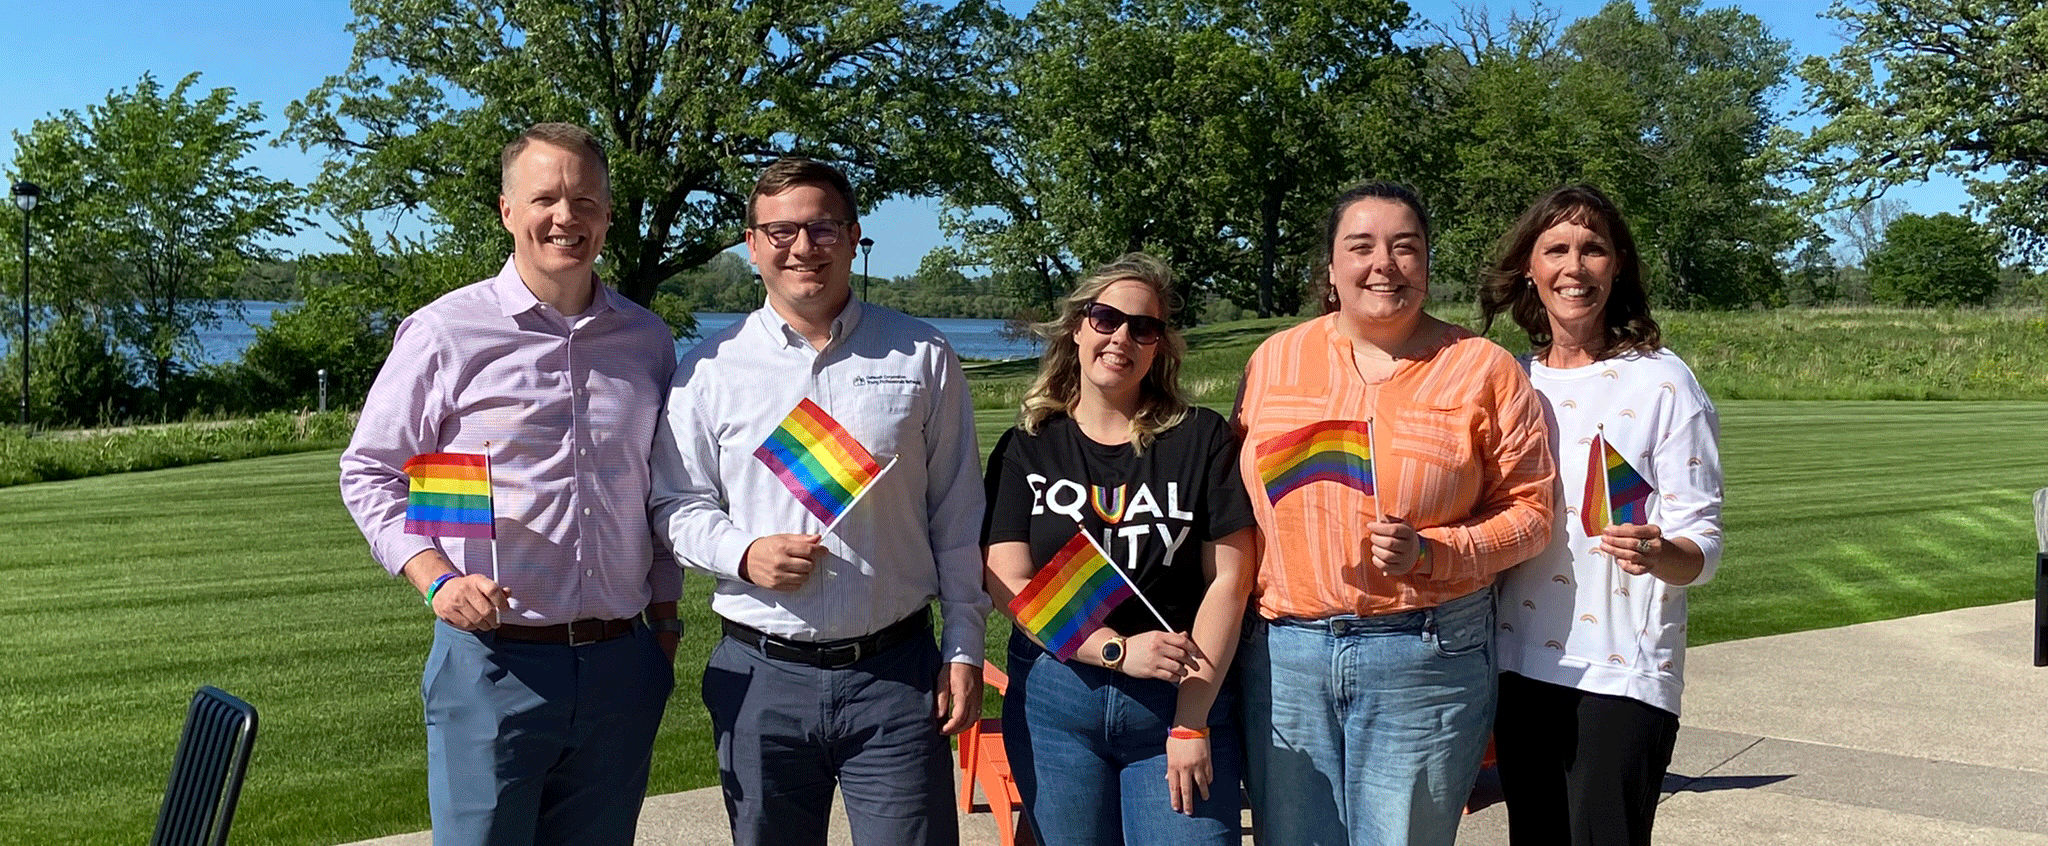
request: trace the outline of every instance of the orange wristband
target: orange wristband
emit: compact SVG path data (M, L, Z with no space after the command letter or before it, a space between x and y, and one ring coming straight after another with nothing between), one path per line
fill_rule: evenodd
M1209 737L1210 733L1209 728L1192 729L1176 725L1170 728L1169 739L1201 739Z

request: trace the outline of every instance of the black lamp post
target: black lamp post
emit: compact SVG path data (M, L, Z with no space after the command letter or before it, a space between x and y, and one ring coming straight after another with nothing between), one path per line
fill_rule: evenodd
M29 349L30 314L29 310L30 214L36 205L43 190L32 182L20 181L11 186L16 205L23 211L21 314L20 334L18 338L21 368L20 423L25 430L29 424L30 378Z
M864 302L869 301L868 293L870 277L868 271L869 264L868 257L875 243L873 239L868 237L863 237L857 242L861 250L863 261L863 281L861 298Z

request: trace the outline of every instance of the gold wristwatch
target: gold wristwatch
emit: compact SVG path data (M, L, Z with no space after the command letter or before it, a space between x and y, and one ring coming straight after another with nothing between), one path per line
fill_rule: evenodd
M1100 655L1103 668L1113 671L1119 671L1126 652L1125 646L1126 638L1119 636L1114 636L1102 645Z

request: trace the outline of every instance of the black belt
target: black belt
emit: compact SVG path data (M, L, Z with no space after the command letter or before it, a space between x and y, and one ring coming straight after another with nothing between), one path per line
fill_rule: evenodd
M578 646L611 640L631 634L636 617L616 619L587 618L564 624L533 626L503 624L493 630L499 639L513 642Z
M728 619L722 619L724 634L739 643L758 650L771 659L794 662L828 669L848 666L892 648L920 635L929 636L931 631L929 610L921 610L872 634L859 637L827 641L797 641L765 633Z

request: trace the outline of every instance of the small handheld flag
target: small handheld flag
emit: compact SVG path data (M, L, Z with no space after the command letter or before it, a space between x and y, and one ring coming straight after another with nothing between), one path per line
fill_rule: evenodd
M887 468L878 464L868 451L841 425L808 397L799 403L753 455L767 465L808 510L826 524L828 532Z
M1119 572L1084 530L1078 532L1008 605L1016 620L1062 661L1067 661L1090 635L1101 626L1111 610L1134 594L1134 588Z
M1655 490L1605 439L1603 431L1594 435L1589 452L1585 497L1580 508L1581 521L1587 537L1596 539L1608 525L1648 523L1648 503Z
M1165 631L1173 628L1123 571L1117 568L1086 528L1082 526L1045 567L1041 569L1007 607L1015 618L1061 661L1067 661L1097 628L1101 628L1108 614L1124 600L1136 596L1153 614Z
M410 478L405 531L411 535L495 539L494 517L489 462L486 455L459 453L428 453L414 456L405 463L403 470Z
M1374 496L1377 487L1372 464L1372 421L1328 420L1310 424L1265 441L1256 449L1256 465L1270 502L1277 504L1286 495L1316 482L1334 482Z

